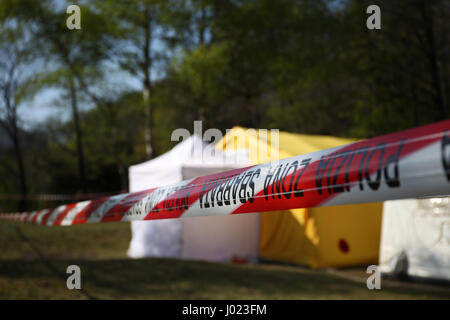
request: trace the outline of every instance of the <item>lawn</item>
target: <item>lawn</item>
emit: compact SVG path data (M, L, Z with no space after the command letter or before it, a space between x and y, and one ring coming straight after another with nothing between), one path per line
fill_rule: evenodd
M0 299L431 299L450 299L450 287L412 284L400 284L383 279L381 290L368 291L364 281L345 276L340 273L290 266L271 264L248 265L222 264L165 259L146 259L132 260L127 258L126 252L131 235L129 223L113 223L73 226L74 227L48 227L0 221ZM66 267L72 264L80 265L81 271L82 290L68 290L66 286Z

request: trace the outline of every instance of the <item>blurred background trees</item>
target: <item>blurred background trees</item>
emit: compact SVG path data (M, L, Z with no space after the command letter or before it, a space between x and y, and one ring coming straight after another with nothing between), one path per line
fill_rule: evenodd
M449 2L420 0L378 1L354 0L219 0L169 0L98 1L28 0L0 0L0 175L0 194L118 192L127 189L127 167L162 153L171 148L170 134L175 128L182 127L192 130L194 120L204 120L203 128L213 127L224 130L235 125L259 128L274 128L295 132L364 138L450 118L449 95ZM81 30L68 30L66 9L69 4L78 4L81 9ZM368 30L366 8L373 3L381 7L381 30ZM53 96L45 108L58 111L42 120L32 121L37 111L33 107L49 95ZM2 210L13 210L26 205L23 201L2 201Z

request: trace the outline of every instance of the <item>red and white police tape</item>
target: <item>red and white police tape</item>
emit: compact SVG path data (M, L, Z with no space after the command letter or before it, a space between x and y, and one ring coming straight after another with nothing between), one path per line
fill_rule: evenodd
M174 185L156 188L134 193L120 194L115 196L63 205L56 208L29 212L1 214L1 218L50 226L69 225L90 223L161 219L245 213L289 209L383 201L397 199L450 195L450 119L441 122L374 138L339 147L329 149L254 166L224 172L184 181Z

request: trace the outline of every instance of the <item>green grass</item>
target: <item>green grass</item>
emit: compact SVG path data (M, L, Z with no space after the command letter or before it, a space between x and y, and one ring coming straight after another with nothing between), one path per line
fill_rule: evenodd
M314 270L298 267L268 264L252 265L221 264L165 259L145 259L135 260L127 259L126 252L131 235L129 223L120 223L85 225L70 227L44 227L0 221L0 299L422 299L433 298L450 299L450 291L449 287L415 286L402 285L398 287L383 286L386 281L382 280L382 290L369 291L364 282L353 281L322 270ZM80 265L82 275L82 290L67 290L66 285L66 267L72 264Z

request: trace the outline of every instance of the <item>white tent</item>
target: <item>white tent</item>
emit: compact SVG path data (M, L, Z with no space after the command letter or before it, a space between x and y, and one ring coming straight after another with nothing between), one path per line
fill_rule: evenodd
M236 256L255 263L258 255L259 237L259 213L243 215L204 217L147 221L132 221L132 238L128 251L128 255L133 258L150 257L167 257L214 261L229 261ZM176 183L183 180L249 165L248 153L245 149L240 152L222 152L215 150L213 146L205 144L200 137L194 135L180 143L168 152L155 159L129 167L130 192L135 192L153 187Z
M384 202L380 251L380 268L383 273L392 274L404 274L415 277L450 280L450 197L421 199L414 199L391 201Z

